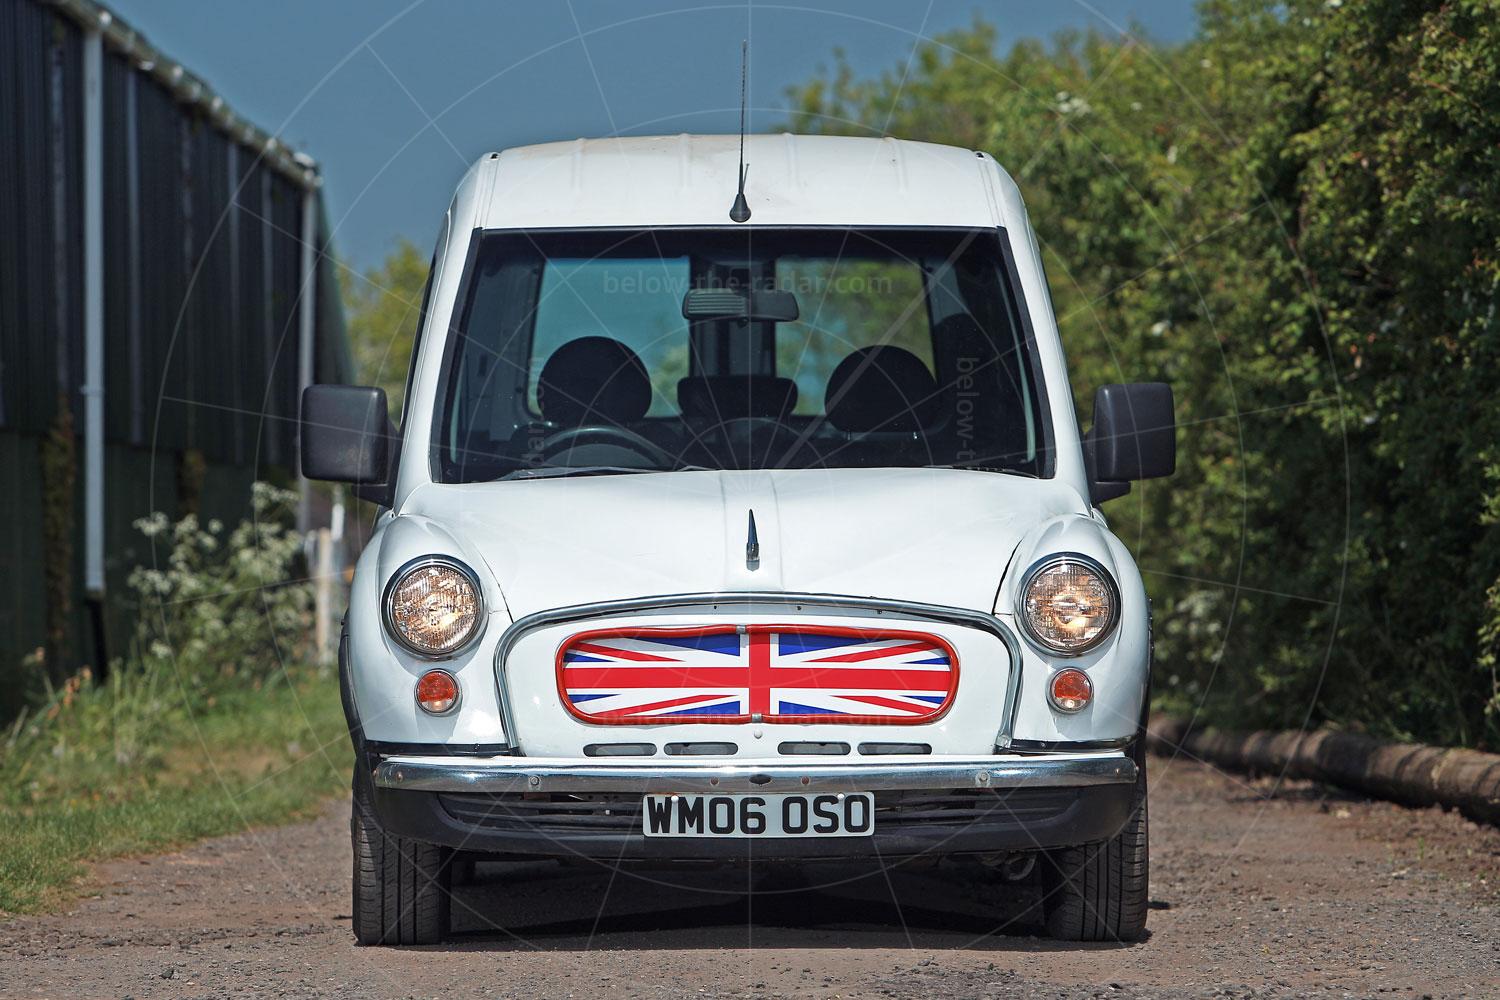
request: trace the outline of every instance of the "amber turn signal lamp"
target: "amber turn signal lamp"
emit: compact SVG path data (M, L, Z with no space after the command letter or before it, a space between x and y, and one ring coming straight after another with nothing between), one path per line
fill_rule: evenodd
M426 712L433 715L441 715L450 711L457 705L460 692L456 679L447 671L435 669L427 672L420 677L416 685L415 696L418 705Z
M1060 670L1052 676L1048 688L1049 701L1054 709L1060 712L1071 714L1080 711L1088 705L1092 698L1092 685L1086 673L1080 669L1071 667Z

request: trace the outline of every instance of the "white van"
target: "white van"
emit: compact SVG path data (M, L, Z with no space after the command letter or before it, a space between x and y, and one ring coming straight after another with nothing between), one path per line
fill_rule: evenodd
M1171 474L1175 459L1171 390L1159 383L1099 387L1090 432L1080 432L1037 246L1015 184L987 153L890 139L760 135L738 136L681 136L553 143L486 155L463 177L438 239L399 430L379 389L315 385L303 395L302 460L306 476L348 483L382 509L354 578L339 663L354 744L354 929L360 943L426 943L447 932L449 885L476 858L594 858L602 865L689 860L905 858L946 854L1039 861L1049 930L1064 939L1133 939L1145 927L1148 853L1143 733L1151 662L1150 605L1134 562L1097 508L1139 479Z

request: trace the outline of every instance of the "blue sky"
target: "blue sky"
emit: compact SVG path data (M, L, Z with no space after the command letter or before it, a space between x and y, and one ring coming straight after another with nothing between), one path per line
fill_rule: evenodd
M376 264L400 234L428 249L455 184L469 163L488 151L521 144L597 135L735 131L738 125L739 42L751 39L751 130L770 130L786 120L784 88L807 79L840 48L862 75L904 64L916 39L969 24L977 13L998 26L1003 48L1023 37L1048 37L1060 29L1093 27L1110 34L1134 25L1160 41L1182 40L1193 28L1192 0L986 0L812 0L775 5L593 0L526 3L467 0L266 0L209 7L200 0L105 0L162 50L210 82L238 112L321 161L338 252L357 267Z

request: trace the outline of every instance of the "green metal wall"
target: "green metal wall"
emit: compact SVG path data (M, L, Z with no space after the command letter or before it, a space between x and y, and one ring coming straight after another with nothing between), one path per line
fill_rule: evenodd
M252 481L294 482L305 191L299 180L211 120L137 60L129 59L106 42L103 68L105 424L105 633L110 657L124 652L139 616L126 581L132 568L155 557L132 523L155 510L177 516L184 454L206 462L200 512L232 525L247 514ZM63 12L43 0L0 0L0 363L0 717L2 721L40 687L41 671L23 669L25 658L46 641L48 598L42 577L49 562L43 512L66 499L47 496L43 481L44 445L64 402L72 414L75 444L68 635L50 672L61 677L99 658L83 592L83 295L82 32ZM315 382L347 382L351 366L334 266L320 253L315 302ZM313 198L317 247L328 246L321 200Z

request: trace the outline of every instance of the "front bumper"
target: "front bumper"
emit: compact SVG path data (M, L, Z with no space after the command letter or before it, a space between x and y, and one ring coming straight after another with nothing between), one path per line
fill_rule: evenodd
M1096 753L968 758L918 757L875 763L830 764L777 761L615 763L522 757L470 758L395 756L373 763L374 803L384 826L392 833L457 849L518 857L681 860L885 857L1015 851L1075 845L1109 839L1127 819L1137 779L1137 765L1121 751ZM640 797L652 793L738 794L861 791L875 794L875 833L870 837L771 839L647 838L641 833Z

